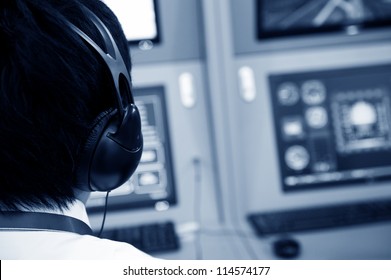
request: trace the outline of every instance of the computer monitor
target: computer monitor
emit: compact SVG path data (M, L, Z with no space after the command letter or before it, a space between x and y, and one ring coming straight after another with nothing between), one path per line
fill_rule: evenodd
M134 175L122 186L110 192L108 209L113 210L128 209L146 207L154 208L157 210L165 210L176 203L176 199L175 184L171 151L170 137L165 100L165 91L163 86L155 86L154 87L134 88L133 93L136 105L139 109L142 122L142 131L144 139L144 147L140 163ZM93 192L87 203L87 208L89 211L100 210L105 206L105 197L106 193L98 192Z
M343 31L349 34L357 34L363 29L382 26L391 26L391 1L385 0L280 0L257 0L257 29L258 39L286 36L335 31Z
M103 2L115 13L122 26L127 39L130 44L139 44L144 45L159 42L160 36L159 32L158 15L157 0L104 0Z
M391 64L389 65L377 65L344 69L273 74L269 76L271 95L278 152L281 181L284 191L291 191L306 188L340 186L346 184L371 182L391 179Z

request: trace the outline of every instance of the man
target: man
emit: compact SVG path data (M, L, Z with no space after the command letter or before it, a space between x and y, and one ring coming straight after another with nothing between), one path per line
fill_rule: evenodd
M84 203L90 191L101 190L108 191L126 181L138 164L142 149L141 130L137 112L130 93L123 94L121 87L130 90L130 58L126 40L116 16L99 0L3 0L0 4L0 34L1 38L0 67L1 71L0 94L0 259L137 259L150 257L129 244L93 237L89 224ZM127 146L128 138L133 138Z

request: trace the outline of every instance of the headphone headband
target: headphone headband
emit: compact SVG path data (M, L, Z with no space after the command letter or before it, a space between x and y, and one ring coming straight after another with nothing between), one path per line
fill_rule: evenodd
M139 163L142 153L143 141L140 116L131 94L131 78L125 63L117 45L108 29L105 25L95 14L82 5L82 10L95 26L102 36L107 52L103 51L88 35L73 24L67 21L67 24L74 32L80 36L85 43L95 50L98 55L102 58L110 73L115 88L116 110L111 109L102 113L98 116L82 149L78 163L76 174L76 187L83 190L90 191L109 191L122 185L129 179L136 169Z
M109 68L115 88L115 96L118 112L121 117L125 114L128 104L133 104L134 102L133 98L130 92L131 79L127 68L120 52L109 30L99 18L91 11L83 6L82 9L94 24L102 36L107 50L106 52L84 32L72 23L68 21L68 25L87 43L97 52L107 65ZM121 93L121 89L120 81L123 77L125 80L126 91L124 97Z

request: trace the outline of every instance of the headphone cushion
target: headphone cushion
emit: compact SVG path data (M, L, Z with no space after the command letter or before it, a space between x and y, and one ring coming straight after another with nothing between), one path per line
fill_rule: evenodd
M91 163L93 159L95 150L104 132L114 116L115 116L117 110L111 109L99 114L92 124L89 134L81 150L81 155L80 153L78 164L76 168L76 188L87 191L91 191L89 180L89 176Z
M141 126L141 120L139 112L135 104L130 104L122 118L110 118L106 126L97 143L89 169L89 189L95 191L109 191L122 185L133 175L141 159L143 148L143 140Z

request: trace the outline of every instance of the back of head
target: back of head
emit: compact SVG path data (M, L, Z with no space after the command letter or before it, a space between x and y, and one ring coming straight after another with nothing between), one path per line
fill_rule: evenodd
M81 5L85 6L99 17L110 30L130 71L130 59L126 40L117 19L100 0L3 0L0 4L0 80L0 174L0 209L13 209L35 207L62 208L75 199L73 188L77 163L83 146L95 119L102 112L113 106L113 95L107 93L114 90L105 66L99 58L65 22L70 21L81 29L99 45L104 48L99 32L83 12Z

